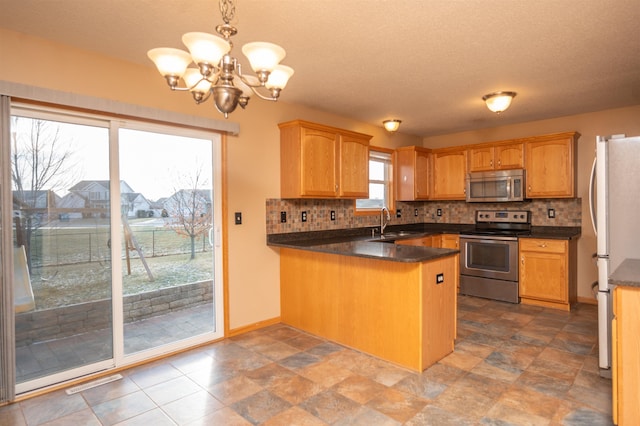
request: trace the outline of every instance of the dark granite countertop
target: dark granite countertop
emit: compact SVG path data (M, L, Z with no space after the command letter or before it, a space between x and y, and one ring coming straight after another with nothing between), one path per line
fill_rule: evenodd
M462 234L474 228L474 224L445 224L423 223L419 224L396 225L387 227L385 231L386 235L402 231L411 233L410 235L398 236L382 241L370 241L379 238L379 234L372 235L372 229L377 231L380 227L374 227L278 234L267 235L267 244L270 246L291 248L344 255L374 258L378 259L403 262L422 262L458 253L458 250L427 247L406 246L393 244L392 241L436 234ZM533 227L530 238L570 239L580 237L580 227Z
M399 245L382 242L374 242L363 240L353 240L355 241L338 242L308 245L303 243L294 244L290 243L278 243L270 245L334 254L349 256L363 257L398 262L424 262L459 253L459 250L437 248Z
M640 287L640 259L625 259L609 278L609 283L613 285L636 287Z
M534 226L531 231L531 235L522 237L523 238L534 238L557 239L570 239L579 238L581 234L581 227L552 227Z

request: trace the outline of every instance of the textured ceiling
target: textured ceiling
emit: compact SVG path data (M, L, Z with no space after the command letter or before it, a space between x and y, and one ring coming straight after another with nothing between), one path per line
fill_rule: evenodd
M402 119L401 132L425 136L469 130L640 104L640 0L385 0L238 0L233 54L246 62L239 49L246 42L260 40L281 44L288 53L283 62L296 70L280 101L308 106L377 125L389 117ZM216 0L0 0L0 26L153 67L145 52L154 47L182 47L181 35L190 31L215 32L214 27L222 21ZM507 89L518 93L510 109L499 116L489 111L480 99L485 93Z

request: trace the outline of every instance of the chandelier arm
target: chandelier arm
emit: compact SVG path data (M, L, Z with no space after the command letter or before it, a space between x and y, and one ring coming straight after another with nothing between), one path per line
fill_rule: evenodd
M277 101L279 97L275 96L266 96L262 94L258 91L258 88L262 86L249 86L254 94L260 98L261 99L269 101Z

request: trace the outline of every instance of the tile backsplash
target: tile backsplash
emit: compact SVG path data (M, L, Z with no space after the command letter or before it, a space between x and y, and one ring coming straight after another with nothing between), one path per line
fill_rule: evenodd
M398 202L395 209L401 212L399 219L392 211L391 225L423 223L473 224L475 211L481 209L531 210L533 226L581 226L582 200L578 199L540 199L522 202L506 203L468 203L461 201ZM354 200L310 199L266 199L266 229L268 234L344 229L379 226L380 214L370 215L355 213ZM548 209L555 209L555 218L548 218ZM286 223L281 223L281 212L286 212ZM442 216L437 216L437 209L441 209ZM303 211L306 216L306 222L302 221ZM331 220L331 212L334 212L335 220Z

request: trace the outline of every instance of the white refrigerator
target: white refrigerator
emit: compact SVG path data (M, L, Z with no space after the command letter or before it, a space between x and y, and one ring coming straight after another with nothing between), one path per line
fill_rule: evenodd
M626 258L640 259L640 137L626 137L622 135L605 137L598 136L596 142L596 156L593 166L590 192L592 221L597 237L598 299L598 322L599 364L602 377L611 377L611 321L613 317L613 288L608 284L609 277Z

